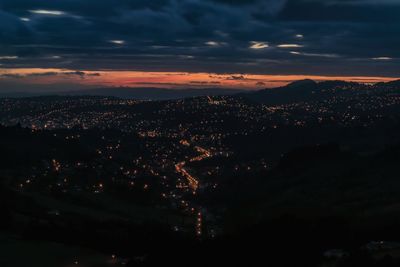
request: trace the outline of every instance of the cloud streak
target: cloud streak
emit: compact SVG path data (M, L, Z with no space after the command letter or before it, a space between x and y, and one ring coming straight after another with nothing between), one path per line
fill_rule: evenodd
M99 73L91 73L80 71L42 71L36 72L18 73L18 70L14 70L14 72L12 73L0 73L0 78L12 78L19 79L41 77L45 77L66 76L74 76L84 79L82 78L89 77L99 77L102 75Z
M36 10L29 10L30 13L35 14L45 15L60 16L65 15L66 13L62 11L54 10L48 10L38 9Z

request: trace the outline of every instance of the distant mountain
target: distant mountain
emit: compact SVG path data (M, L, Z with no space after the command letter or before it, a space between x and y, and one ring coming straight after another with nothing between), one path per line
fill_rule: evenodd
M243 92L242 90L232 89L213 88L199 89L175 89L153 88L126 88L121 87L117 88L105 88L86 90L82 91L64 92L60 95L81 95L104 96L109 96L127 99L150 100L169 100L185 98L201 96L231 95Z
M24 92L0 92L0 98L21 98L32 97L36 97L42 95L48 95L47 93L45 94L36 93Z
M155 88L137 88L120 87L116 88L106 88L90 89L71 91L55 92L53 91L29 93L23 92L16 92L0 93L0 97L14 97L18 98L25 97L30 97L54 95L65 96L107 96L127 99L150 100L169 100L202 96L231 95L244 92L245 90L216 88L192 89L177 89Z
M326 99L333 96L350 96L357 93L364 92L361 90L371 90L390 87L391 88L400 88L400 81L396 81L387 83L379 83L375 85L369 85L361 83L341 81L332 81L316 82L308 79L306 80L302 80L291 83L285 86L271 89L265 89L260 91L242 94L242 96L259 103L275 105L307 101L317 101Z

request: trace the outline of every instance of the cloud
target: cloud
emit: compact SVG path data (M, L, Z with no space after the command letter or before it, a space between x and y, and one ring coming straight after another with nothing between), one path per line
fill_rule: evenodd
M303 45L295 44L281 44L276 47L281 48L299 48L303 47Z
M291 51L290 53L294 55L300 55L308 57L314 57L331 58L336 58L340 57L339 55L335 54L331 54L315 53L307 53L303 52Z
M0 60L11 60L18 59L18 56L0 56Z
M60 75L75 76L79 76L80 78L84 78L88 76L92 76L97 77L102 75L99 73L89 73L81 71L72 71L70 72L60 72L55 75Z
M264 82L256 82L256 86L262 87L266 86L266 83Z
M125 44L125 41L123 40L110 40L109 42L113 44L121 45Z
M0 78L6 78L19 79L24 77L23 75L11 73L3 73L5 74L0 74Z
M65 12L56 10L50 10L38 9L36 10L29 10L30 13L44 15L61 16L66 14Z
M21 77L38 77L53 76L59 75L61 73L55 72L45 72L41 73L34 73L26 74L23 76Z
M228 76L227 80L246 80L246 77L243 75L235 76L233 75L229 77Z
M390 57L375 57L371 59L373 60L384 61L390 60L394 59Z
M381 67L378 71L379 75L392 76L398 74L400 53L400 15L400 5L398 1L346 0L141 0L128 1L102 0L91 1L71 0L65 1L43 0L1 0L0 5L0 62L2 68L47 68L89 70L126 70L237 73L300 74L348 75L377 75L375 65L378 60ZM89 76L75 73L77 77Z
M262 49L267 48L269 47L268 43L264 42L260 42L252 41L251 40L249 48L252 49Z
M221 82L215 81L190 81L189 83L193 85L216 85L221 84Z
M18 79L40 77L45 77L64 76L77 76L81 78L90 77L98 77L102 75L99 73L95 73L79 71L64 71L62 72L50 71L48 72L35 72L22 74L14 73L4 73L0 74L0 78L9 78Z
M218 42L212 41L208 41L204 43L209 46L214 46L214 47L222 45Z

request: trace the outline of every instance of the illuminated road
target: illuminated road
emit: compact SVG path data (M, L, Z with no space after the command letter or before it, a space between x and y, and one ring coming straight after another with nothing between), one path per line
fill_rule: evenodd
M186 178L188 182L190 188L192 189L193 193L194 194L195 194L199 186L199 182L198 179L197 179L189 173L188 172L184 167L186 163L185 162L181 162L175 165L175 167L176 171Z
M199 187L199 179L196 178L187 171L184 167L186 164L185 160L175 165L175 167L176 171L186 178L188 182L189 186L192 190L194 195L197 191ZM196 151L200 153L200 155L190 159L189 161L192 162L199 161L203 160L212 156L211 152L201 147L197 146L195 147Z
M189 188L192 190L193 195L196 195L198 189L200 185L199 179L193 175L189 173L188 169L185 169L186 161L182 161L175 165L176 172L183 176L187 180ZM202 228L203 230L203 219L202 208L200 207L194 208L193 206L192 211L197 210L196 215L195 228L195 232L197 236L201 237L203 233ZM210 151L199 146L195 146L194 149L200 154L188 160L190 162L202 161L204 159L212 157L214 155ZM186 146L190 146L189 142L185 141L180 143Z

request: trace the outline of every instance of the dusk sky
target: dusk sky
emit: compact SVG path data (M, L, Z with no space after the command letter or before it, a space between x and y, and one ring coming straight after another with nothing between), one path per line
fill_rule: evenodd
M309 78L318 80L337 79L371 82L391 80L400 77L400 0L39 0L0 0L0 91L53 90L69 90L85 87L109 87L116 86L181 88L222 87L253 89L278 86L294 80Z

